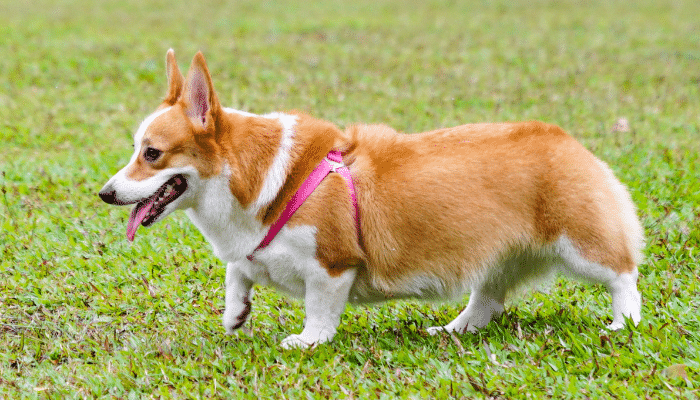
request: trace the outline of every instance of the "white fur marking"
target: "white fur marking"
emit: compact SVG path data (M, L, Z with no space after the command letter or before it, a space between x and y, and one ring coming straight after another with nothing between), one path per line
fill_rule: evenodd
M153 121L171 109L171 107L167 107L148 116L140 125L134 136L134 151L129 163L114 175L104 186L101 190L101 192L115 191L117 200L121 203L129 204L140 201L152 195L167 181L176 174L181 174L185 176L188 181L199 174L194 167L190 166L175 168L167 168L148 178L140 181L130 179L125 173L136 160L141 152L141 146L144 135ZM179 207L179 204L188 197L189 187L186 193L167 206L164 212L160 215L156 221L160 220Z
M147 179L140 181L135 181L128 178L125 172L126 168L122 169L109 180L100 191L106 191L115 190L117 199L120 203L129 204L137 202L151 196L167 181L176 174L183 174L189 182L190 177L198 174L195 168L190 166L185 167L164 169L153 176ZM169 207L182 201L184 195L168 205ZM164 212L163 216L168 214Z
M167 107L157 111L152 114L145 119L140 125L134 137L134 153L130 161L127 166L134 162L138 156L141 152L141 145L143 137L145 133L150 125L155 119L171 109L171 107Z
M555 243L553 247L555 253L562 258L564 262L560 271L566 274L592 281L606 283L611 281L616 277L616 273L612 270L596 263L589 261L582 256L570 240L565 236L561 236Z
M250 311L249 305L244 302L252 300L252 281L241 274L241 267L236 264L248 261L244 259L235 263L227 263L226 278L225 309L222 322L228 334L233 334L234 330L240 328L247 318Z
M493 317L503 312L503 302L507 293L516 288L525 280L548 275L553 268L568 275L590 281L602 283L606 285L612 297L613 321L607 328L614 330L624 327L626 317L631 319L636 326L641 319L641 297L636 288L637 276L637 268L631 273L618 274L611 269L585 259L566 236L561 236L557 241L538 250L525 250L507 257L499 264L488 268L488 272L472 287L472 292L467 307L452 321L443 327L428 327L429 334L435 334L441 331L453 332L474 331L486 325Z
M319 271L324 273L314 273L315 277L307 277L306 282L305 304L306 316L304 327L301 333L291 335L284 339L281 344L283 348L306 347L312 347L330 341L334 337L347 301L349 291L354 281L356 273L356 269L349 269L337 277L330 277L325 270Z
M229 167L225 165L221 174L211 178L192 182L191 186L196 188L191 206L186 211L187 215L212 246L216 256L226 262L235 262L243 258L261 241L265 234L262 225L255 219L246 214L240 204L230 191L229 181L231 173Z
M613 321L606 327L611 330L618 330L624 327L626 317L631 319L635 326L641 321L641 296L637 290L636 286L638 273L636 269L631 273L626 273L620 274L612 281L607 285L612 297Z
M297 120L297 116L281 113L271 113L263 115L259 115L231 108L224 108L224 111L231 114L237 114L242 116L275 119L279 121L283 129L278 151L266 176L259 195L249 210L251 214L256 214L261 209L273 201L281 189L287 177L290 159L290 152L293 145L294 128Z
M256 117L260 115L258 115L244 111L238 110L231 108L223 108L224 112L229 113L233 113L238 114L243 116L252 117Z
M287 177L290 159L290 152L293 145L294 126L296 125L296 116L279 113L271 113L263 117L279 120L283 128L279 149L268 172L259 195L250 210L251 212L256 213L275 199L282 187Z
M291 228L284 226L273 241L265 248L255 252L255 262L251 263L250 274L251 279L262 284L271 285L282 291L297 297L303 297L306 289L304 285L305 280L327 275L326 270L322 268L315 258L316 246L316 227L305 225Z
M248 261L242 254L236 262L229 262L227 269L226 309L224 315L224 324L228 331L241 320L237 318L246 307L242 301L250 287L248 281L275 287L285 292L298 297L305 297L306 315L304 328L301 333L292 335L283 340L281 345L285 348L314 346L331 340L335 334L348 299L349 292L354 282L356 271L351 269L336 277L330 276L327 270L321 266L315 257L316 247L316 228L312 226L297 226L292 228L284 227L269 246L257 252L253 262Z
M504 311L503 300L494 298L487 294L479 288L472 291L467 307L451 322L443 327L432 327L428 328L428 333L434 335L441 331L463 333L466 331L475 332L489 323L493 316L499 315Z

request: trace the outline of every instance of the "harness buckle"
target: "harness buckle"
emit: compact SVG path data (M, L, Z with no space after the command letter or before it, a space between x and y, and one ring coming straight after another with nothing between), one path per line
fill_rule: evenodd
M345 167L344 163L335 161L332 160L327 157L325 157L325 160L329 163L332 172L337 172L337 169L344 167Z

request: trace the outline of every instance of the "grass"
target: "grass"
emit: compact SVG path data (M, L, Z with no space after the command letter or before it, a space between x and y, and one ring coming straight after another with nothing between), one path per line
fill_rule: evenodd
M698 48L700 3L691 0L623 2L525 1L468 2L328 1L312 5L293 2L207 1L179 5L172 2L123 0L93 2L41 0L0 4L0 312L0 398L272 398L479 398L700 398L700 285L697 278L700 241L700 52ZM556 280L548 293L534 292L509 302L504 316L475 335L429 337L424 328L453 319L463 303L392 302L375 307L348 307L334 342L309 351L281 351L279 341L303 325L303 303L262 287L257 293L248 332L229 338L219 324L223 305L224 268L199 233L180 212L127 244L124 233L127 210L101 204L95 192L130 157L130 138L141 119L154 110L165 89L164 54L173 46L184 69L197 49L205 52L222 104L255 112L297 108L344 126L353 122L380 122L410 132L470 122L537 119L561 125L606 162L629 187L647 233L646 260L640 268L640 288L644 300L642 324L616 333L600 330L610 319L610 298L601 287ZM628 120L630 130L612 129L620 117Z

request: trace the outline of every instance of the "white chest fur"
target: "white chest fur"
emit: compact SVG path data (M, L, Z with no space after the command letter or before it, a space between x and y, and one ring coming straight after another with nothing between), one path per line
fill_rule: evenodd
M226 170L221 175L202 182L192 207L185 212L212 246L216 256L229 265L234 264L243 276L255 283L274 286L295 296L303 296L305 290L303 281L320 273L327 273L320 266L314 257L316 252L316 228L311 226L284 227L267 247L256 252L252 263L245 258L260 242L268 230L248 211L243 209L230 192L228 188L229 175Z

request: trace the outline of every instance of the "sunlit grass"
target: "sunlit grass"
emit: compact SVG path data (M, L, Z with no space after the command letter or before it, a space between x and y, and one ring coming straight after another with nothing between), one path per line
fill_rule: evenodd
M130 1L43 1L0 4L0 350L0 397L329 398L429 398L489 396L511 398L645 398L696 397L700 367L698 252L700 245L700 124L699 2L490 2L486 3L330 1L304 5L287 2L183 3ZM223 301L224 269L197 230L179 213L141 234L132 246L124 238L127 210L103 205L95 192L129 158L132 131L157 105L165 89L164 55L171 46L185 69L196 50L204 51L223 105L255 112L300 109L343 126L355 122L387 123L406 133L471 122L538 119L561 125L611 166L632 193L647 234L646 262L640 267L640 287L644 300L642 324L613 333L601 330L610 320L610 299L604 288L557 280L549 291L523 295L508 304L505 315L475 335L430 337L424 328L452 320L463 304L394 302L372 307L348 307L335 341L311 351L281 351L279 341L303 325L303 303L263 288L257 290L248 331L226 337L220 323ZM612 129L621 117L629 122L629 130Z

